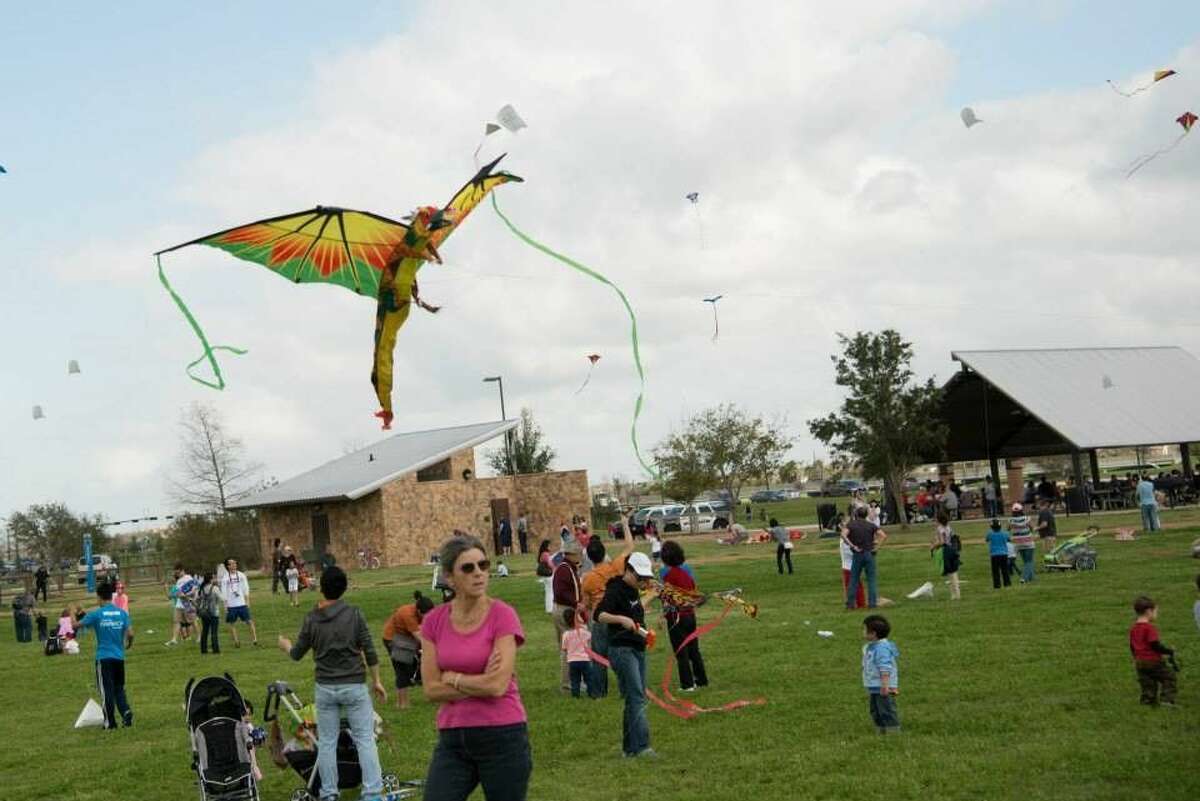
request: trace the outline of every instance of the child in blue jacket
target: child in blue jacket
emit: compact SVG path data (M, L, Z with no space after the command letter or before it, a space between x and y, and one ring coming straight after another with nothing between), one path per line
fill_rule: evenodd
M863 683L868 692L870 714L880 734L900 733L900 721L895 699L899 691L898 659L899 651L895 644L888 639L891 624L882 615L869 615L863 621L865 642L862 653L862 673Z

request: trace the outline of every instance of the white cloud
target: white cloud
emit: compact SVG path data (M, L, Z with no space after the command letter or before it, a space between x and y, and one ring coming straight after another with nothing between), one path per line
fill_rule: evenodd
M469 175L482 124L504 103L514 102L531 127L487 140L484 154L510 151L504 166L528 180L500 191L504 209L531 235L614 278L636 307L649 385L641 433L647 449L686 414L727 399L790 419L794 433L838 402L828 361L838 331L894 326L915 342L920 373L950 373L949 350L960 347L1175 343L1197 348L1197 330L1177 308L1200 288L1186 257L1200 246L1191 197L1200 151L1184 145L1126 182L1122 166L1171 138L1188 86L1166 83L1130 104L1103 86L971 103L986 122L967 131L944 92L953 79L958 54L929 31L979 10L982 2L883 3L868 15L832 4L764 4L744 15L716 3L569 6L538 3L443 5L411 20L403 32L319 66L310 102L276 126L210 144L186 171L177 193L196 208L186 230L155 231L127 242L80 244L110 281L152 247L263 216L326 203L397 214L449 196ZM495 389L480 377L502 373L510 409L531 405L566 467L588 467L595 476L636 472L627 432L636 388L626 315L611 290L523 246L483 207L441 249L447 263L422 269L422 294L445 307L439 316L415 313L399 336L396 375L397 430L496 417ZM214 341L246 345L249 356L221 357L231 389L218 398L232 425L271 472L283 478L341 452L342 443L378 438L370 381L372 304L334 287L288 285L263 270L199 248L169 255L168 271ZM169 423L183 399L212 396L186 382L180 370L199 347L157 288L144 288L154 334L149 400ZM1200 50L1193 46L1169 60L1182 74L1200 72ZM699 298L721 292L721 337L711 343L711 310ZM592 351L604 356L586 392L575 397ZM683 198L700 191L697 208Z

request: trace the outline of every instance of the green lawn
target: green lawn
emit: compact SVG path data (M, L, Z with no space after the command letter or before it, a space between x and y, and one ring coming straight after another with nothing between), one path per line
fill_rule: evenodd
M926 801L1011 799L1193 801L1200 796L1194 753L1200 738L1200 638L1191 615L1198 561L1189 558L1189 544L1200 532L1200 513L1165 512L1169 532L1133 543L1113 542L1110 532L1133 516L1104 516L1096 573L1045 575L1031 586L992 591L980 523L964 524L963 601L951 604L939 579L934 601L906 601L904 595L932 576L925 525L894 535L880 557L881 594L899 601L888 614L901 652L903 735L881 739L871 727L859 675L862 614L840 611L838 558L833 540L805 541L795 551L797 575L778 577L769 545L720 548L707 535L683 539L703 588L740 587L763 608L758 621L737 614L702 642L712 686L694 698L702 704L763 695L768 705L682 722L651 706L650 723L659 761L624 762L619 755L621 706L616 694L605 701L574 700L559 694L551 623L541 609L541 591L524 559L513 563L519 575L493 584L496 594L517 606L529 638L518 657L519 681L530 718L535 764L530 799L610 800L620 793L655 799L875 799ZM165 602L134 591L132 610L139 639L128 660L128 689L136 716L136 728L114 732L71 729L75 718L92 689L91 640L80 657L44 657L36 646L17 646L10 624L0 634L0 698L5 746L0 752L0 795L6 801L148 799L184 799L195 793L181 703L187 677L230 671L258 707L268 681L285 678L312 699L312 664L290 662L270 645L280 630L293 635L304 612L268 595L259 580L255 607L265 647L233 649L201 660L195 647L163 648L169 618ZM1132 597L1145 591L1160 601L1163 640L1178 649L1182 663L1180 709L1140 708L1126 641ZM384 766L404 778L422 776L435 738L433 708L420 699L410 711L382 710L393 735L381 748ZM392 607L428 585L428 570L412 568L355 575L350 600L362 606L377 630ZM296 783L294 774L276 769L264 753L264 799L287 799ZM662 677L662 645L651 657L650 675ZM1081 529L1086 518L1062 519L1064 529ZM815 636L818 628L836 632L828 641Z

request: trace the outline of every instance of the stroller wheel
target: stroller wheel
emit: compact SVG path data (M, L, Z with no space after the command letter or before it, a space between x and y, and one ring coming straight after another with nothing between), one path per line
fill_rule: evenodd
M400 788L400 782L396 774L392 773L383 774L382 781L384 790L388 792L394 792Z
M1096 569L1096 558L1088 554L1083 554L1076 558L1075 566L1076 570L1081 571L1088 570L1088 571Z
M299 788L294 790L290 797L291 801L316 801L306 788Z

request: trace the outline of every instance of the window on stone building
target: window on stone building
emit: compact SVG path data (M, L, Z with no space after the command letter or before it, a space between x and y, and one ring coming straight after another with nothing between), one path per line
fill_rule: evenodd
M417 472L417 482L445 481L450 479L450 475L451 463L449 458L422 469Z

